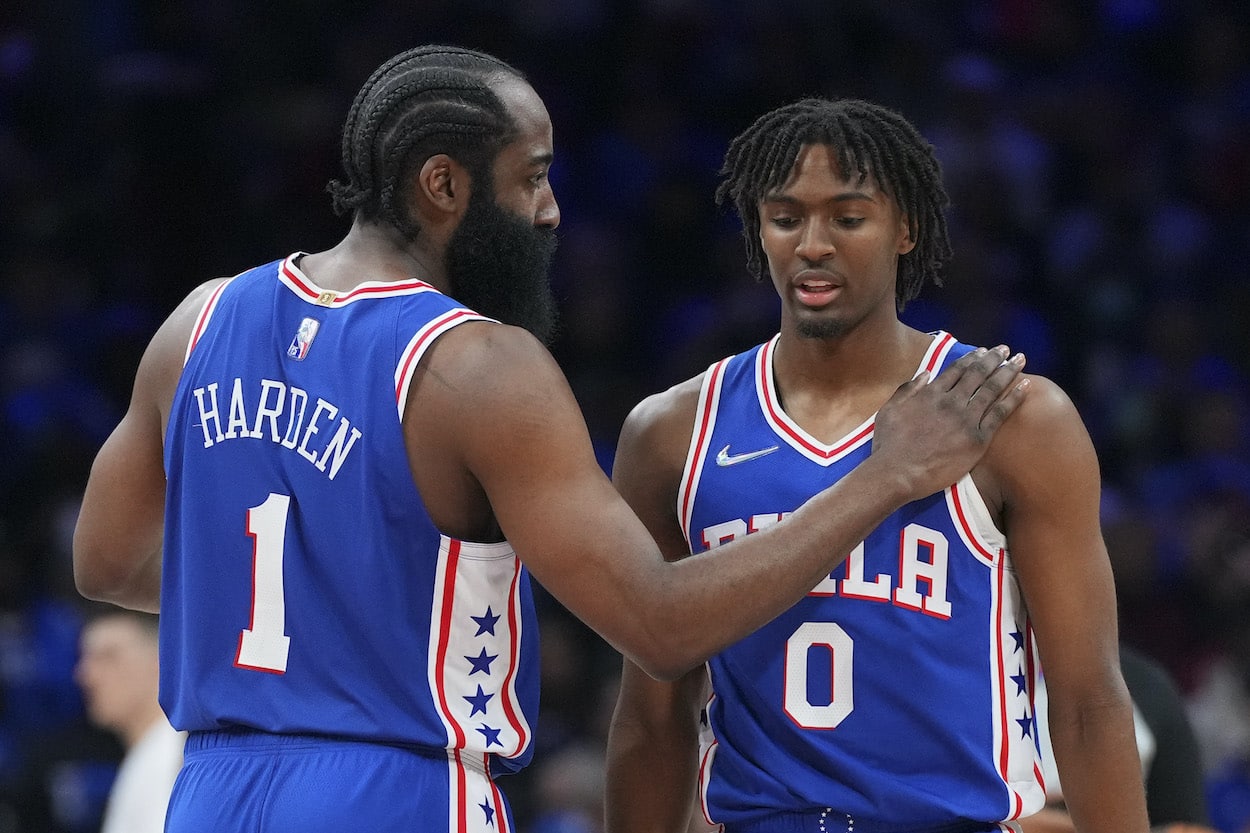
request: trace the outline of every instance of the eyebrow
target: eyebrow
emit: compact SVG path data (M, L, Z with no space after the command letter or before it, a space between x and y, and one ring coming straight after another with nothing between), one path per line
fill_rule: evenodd
M530 157L527 164L538 164L549 165L553 162L554 156L553 152L545 152L543 153L535 154Z
M861 200L872 202L874 199L873 195L859 191L841 192L830 198L828 202L840 203ZM799 200L792 196L779 193L764 194L759 201L763 202L789 204L798 204Z

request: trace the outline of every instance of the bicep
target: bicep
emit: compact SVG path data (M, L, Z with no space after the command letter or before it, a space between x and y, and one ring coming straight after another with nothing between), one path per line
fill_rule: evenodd
M163 432L174 390L181 373L187 342L196 318L209 293L222 282L215 279L195 289L161 326L147 347L139 364L127 412L97 454L86 486L74 536L74 571L77 584L84 595L151 607L158 592L160 553L163 535L166 482L163 459Z
M1065 395L1051 383L1036 386L1034 394L1021 410L1018 424L1006 426L995 444L1010 451L994 458L1004 485L1004 515L1008 544L1038 641L1043 666L1053 689L1065 689L1067 683L1093 691L1118 675L1118 641L1114 582L1099 523L1100 477L1095 450L1077 412Z
M644 572L662 563L653 540L611 484L594 455L587 427L567 382L549 354L530 337L493 324L459 341L453 365L444 364L438 371L459 377L452 387L460 393L443 411L456 427L454 436L466 468L482 487L504 535L539 582L575 614L598 632L624 633L637 630L627 605Z
M671 561L686 557L691 552L679 519L678 495L694 421L695 402L693 394L699 389L692 382L649 398L635 407L625 422L617 448L612 478L613 485L642 522L659 546L665 558Z
M151 606L157 588L152 586L159 577L157 569L163 537L166 480L163 464L162 420L158 393L163 374L159 339L154 339L144 356L137 374L132 399L125 415L97 453L86 485L74 535L74 578L82 595L132 605ZM138 593L146 600L137 603Z

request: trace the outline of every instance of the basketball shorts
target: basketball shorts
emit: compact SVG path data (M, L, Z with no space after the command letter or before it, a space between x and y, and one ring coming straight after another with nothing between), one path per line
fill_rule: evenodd
M728 823L722 826L722 833L888 833L905 833L894 826L883 826L827 809L826 810L771 814L752 822ZM957 822L939 826L913 829L906 833L1008 833L1021 833L1018 823Z
M275 735L256 731L191 732L185 745L184 764L172 791L165 833L344 833L351 830L390 833L448 830L469 833L513 833L513 819L502 794L478 761L476 767L461 760L457 753L300 735Z

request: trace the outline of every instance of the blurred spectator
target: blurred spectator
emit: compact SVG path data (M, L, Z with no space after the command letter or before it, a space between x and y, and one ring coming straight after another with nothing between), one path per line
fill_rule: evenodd
M175 778L181 767L184 735L172 729L158 702L159 657L156 616L116 608L95 616L83 629L81 657L76 668L76 677L83 690L90 719L118 735L126 750L109 795L101 833L160 833L164 828L165 812Z
M1134 705L1135 734L1146 788L1147 812L1153 830L1166 833L1210 833L1198 744L1185 710L1185 704L1180 692L1164 668L1148 656L1121 645L1121 668ZM1048 702L1044 683L1035 694L1038 737L1043 756L1048 807L1036 816L1023 820L1021 824L1024 833L1075 833L1075 827L1063 807L1063 793L1047 728Z

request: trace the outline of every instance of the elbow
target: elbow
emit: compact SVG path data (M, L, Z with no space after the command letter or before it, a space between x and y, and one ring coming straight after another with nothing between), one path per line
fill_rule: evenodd
M673 632L657 630L648 634L635 650L622 653L649 676L660 682L672 682L678 680L706 661L708 655L699 653Z
M116 570L107 569L111 562L100 542L100 536L93 534L80 516L72 541L72 564L74 583L79 594L87 599L95 601L111 601L121 582Z
M75 586L79 594L88 600L110 602L115 600L121 592L123 582L116 576L98 567L98 559L93 560L88 552L75 545L73 560L73 574Z
M675 662L665 657L646 658L638 657L630 657L647 675L660 682L673 682L680 678L694 667L697 663L688 664L679 662Z
M136 568L126 561L109 558L107 553L76 539L73 550L73 577L76 590L83 598L156 613L159 609L159 569L154 571L149 563L145 562Z

